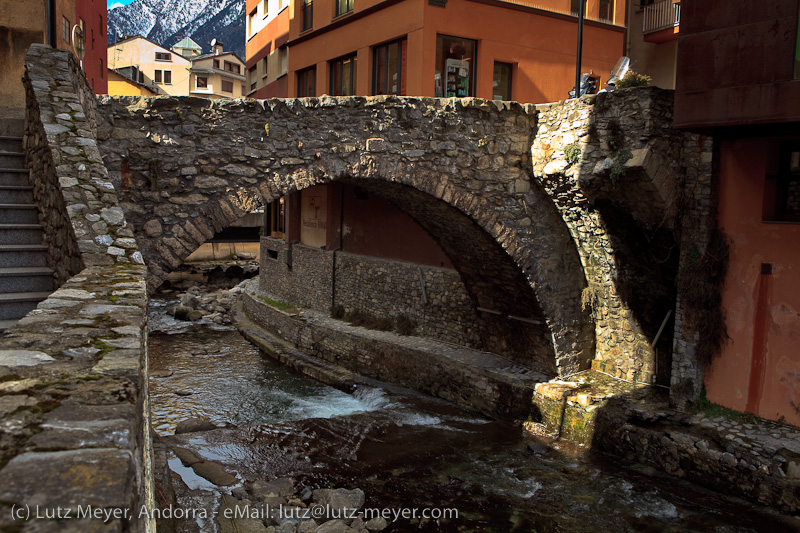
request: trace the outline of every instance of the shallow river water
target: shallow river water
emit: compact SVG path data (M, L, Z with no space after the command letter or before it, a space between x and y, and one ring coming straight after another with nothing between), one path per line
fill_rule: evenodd
M378 384L345 393L293 373L263 355L234 330L211 325L187 325L162 314L169 301L154 299L151 305L150 378L153 429L171 446L190 448L200 457L218 462L241 481L291 476L300 486L360 488L366 493L366 508L428 510L433 514L457 511L458 517L423 520L398 519L386 531L534 531L545 532L704 531L729 532L797 530L787 517L642 469L621 468L615 460L584 453L563 443L549 448L512 425L495 421L411 391ZM221 494L234 487L219 488L195 474L171 454L169 464L188 488L179 505L215 507ZM180 420L205 415L224 429L168 437ZM197 520L202 531L219 529L214 520Z

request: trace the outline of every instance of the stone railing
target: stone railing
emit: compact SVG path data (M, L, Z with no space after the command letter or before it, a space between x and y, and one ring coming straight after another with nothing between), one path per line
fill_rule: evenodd
M95 101L74 57L68 52L34 44L28 53L26 78L27 106L25 144L33 184L59 289L13 327L0 340L0 530L20 528L23 520L75 519L66 523L33 525L91 530L105 520L107 528L128 531L153 531L155 525L141 510L153 509L153 499L147 393L147 314L146 269L132 232L118 203L96 144L94 119Z

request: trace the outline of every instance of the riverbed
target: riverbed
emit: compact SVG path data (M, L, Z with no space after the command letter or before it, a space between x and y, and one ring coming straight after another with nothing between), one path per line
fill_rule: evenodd
M385 510L392 518L385 531L552 531L579 532L668 531L769 532L795 531L794 525L782 515L662 475L645 468L623 468L612 459L592 454L564 443L551 443L524 434L519 427L490 419L418 393L378 383L342 392L289 371L260 352L233 329L208 322L192 323L177 321L163 312L174 301L168 297L152 300L150 350L152 425L168 449L188 449L203 459L217 463L237 478L230 486L218 487L183 464L172 451L168 454L180 506L207 509L207 518L193 518L188 525L199 531L221 531L219 522L212 517L219 509L220 496L247 482L290 477L300 490L333 487L364 490L365 508ZM177 423L193 417L205 417L219 427L214 430L173 435ZM437 518L402 518L415 510Z

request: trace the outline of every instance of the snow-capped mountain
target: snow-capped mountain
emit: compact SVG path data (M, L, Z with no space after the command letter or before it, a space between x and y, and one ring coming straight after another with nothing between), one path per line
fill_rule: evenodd
M167 48L184 38L189 37L203 47L204 52L210 52L210 41L215 38L225 44L225 51L235 51L243 60L245 56L245 0L135 0L131 4L109 10L108 15L108 39L110 44L126 35L141 35Z

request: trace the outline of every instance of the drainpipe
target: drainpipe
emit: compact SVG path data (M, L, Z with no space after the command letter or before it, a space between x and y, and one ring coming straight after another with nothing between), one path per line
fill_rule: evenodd
M582 52L582 48L583 28L585 13L585 8L586 0L580 0L578 23L578 41L577 48L576 71L575 94L575 98L580 98L580 93L581 70Z

